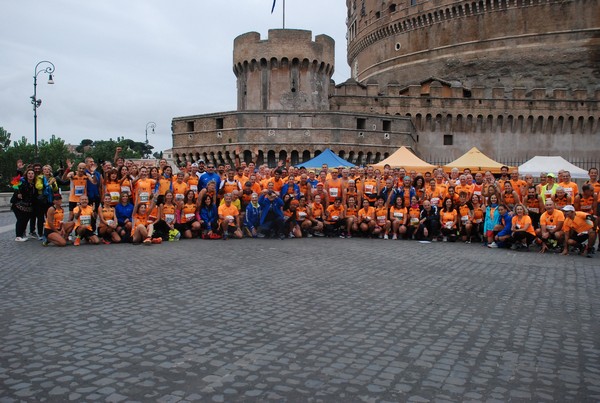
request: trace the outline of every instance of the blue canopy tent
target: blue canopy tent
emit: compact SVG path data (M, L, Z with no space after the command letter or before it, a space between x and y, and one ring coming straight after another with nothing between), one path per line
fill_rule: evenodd
M354 167L355 165L341 158L334 153L327 147L322 153L310 160L302 163L299 163L296 165L304 167L308 169L317 168L321 168L323 164L327 164L330 167Z

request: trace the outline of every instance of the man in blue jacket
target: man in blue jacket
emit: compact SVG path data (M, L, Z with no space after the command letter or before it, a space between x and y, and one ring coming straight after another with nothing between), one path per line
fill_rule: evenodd
M278 235L281 240L285 239L285 236L283 232L284 222L283 209L282 211L283 202L274 191L268 191L261 195L258 202L262 209L260 220L260 231L266 234L273 235L273 236Z
M220 186L221 178L218 173L215 172L215 166L213 162L209 162L206 167L206 171L200 176L198 185L200 190L204 189L211 180L215 181L216 185L216 189L219 190Z

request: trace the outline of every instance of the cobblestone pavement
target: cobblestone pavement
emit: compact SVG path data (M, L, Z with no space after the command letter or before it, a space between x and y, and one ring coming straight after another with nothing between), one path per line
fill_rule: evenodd
M0 402L37 401L285 401L600 401L599 258L544 256L534 253L493 250L476 245L347 239L188 241L148 246L121 245L44 248L37 242L15 243L12 232L0 234L1 265L0 274Z

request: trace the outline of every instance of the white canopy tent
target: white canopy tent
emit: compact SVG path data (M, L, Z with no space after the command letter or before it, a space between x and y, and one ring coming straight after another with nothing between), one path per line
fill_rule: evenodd
M572 178L577 179L587 179L589 175L587 171L572 164L560 156L536 156L534 157L518 167L520 175L532 174L535 177L539 176L541 172L552 173L557 173L561 170L565 170L570 172Z

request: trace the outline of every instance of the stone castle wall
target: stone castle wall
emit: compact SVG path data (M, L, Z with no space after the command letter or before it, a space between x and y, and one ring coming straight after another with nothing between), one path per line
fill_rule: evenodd
M358 114L339 112L308 112L302 113L282 111L261 112L257 111L245 111L183 117L173 119L173 152L175 160L186 161L209 160L217 163L233 161L233 151L238 150L246 161L254 160L274 166L278 160L291 158L292 163L300 163L314 157L319 152L329 147L337 154L357 164L374 163L384 159L402 145L415 147L414 129L410 119L402 116L382 116L365 113Z
M586 90L547 89L539 88L529 91L524 88L507 89L500 87L489 89L478 87L472 88L465 97L465 88L447 88L434 80L430 86L414 85L402 88L393 84L382 88L375 84L364 86L357 84L345 84L337 87L331 99L332 109L358 113L362 111L410 117L415 127L418 138L416 148L421 156L434 160L444 157L457 158L470 148L475 146L497 159L526 158L541 154L559 154L567 158L592 158L597 156L599 150L600 120L600 90L591 93ZM424 87L428 93L423 94Z
M453 0L412 1L348 0L348 62L352 69L353 78L365 84L372 79L381 84L394 83L411 84L431 76L460 81L465 86L543 87L554 88L600 88L600 3L596 0Z
M237 110L328 110L329 83L334 71L334 53L335 43L333 39L325 35L319 35L312 41L312 31L275 29L269 31L268 40L261 40L259 33L251 32L238 36L234 41L234 50L233 54L234 70L237 79L238 103Z

